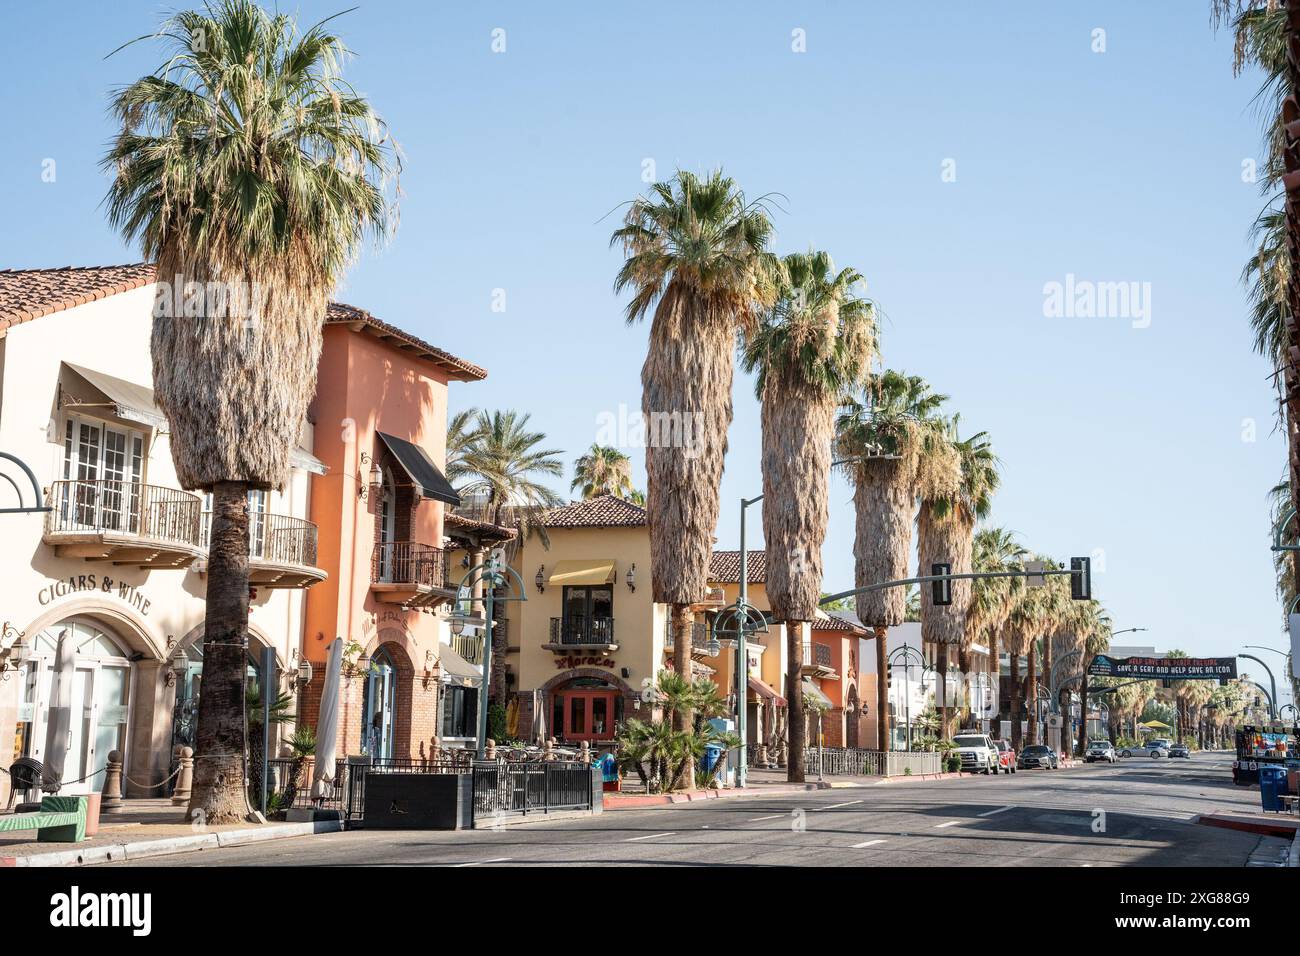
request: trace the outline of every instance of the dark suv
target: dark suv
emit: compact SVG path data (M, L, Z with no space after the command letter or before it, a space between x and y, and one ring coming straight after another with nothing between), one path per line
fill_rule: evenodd
M1025 747L1020 753L1017 763L1019 769L1059 769L1059 758L1055 751L1044 745L1031 745Z

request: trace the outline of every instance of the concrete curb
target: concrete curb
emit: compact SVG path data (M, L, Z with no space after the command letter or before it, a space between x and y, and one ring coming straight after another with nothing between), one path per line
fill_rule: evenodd
M1300 829L1298 829L1295 835L1289 854L1287 865L1290 868L1300 868Z
M259 828L95 846L15 857L0 857L0 867L53 867L89 865L235 846L316 834L341 831L343 825L338 821L320 821L316 822L277 824Z
M1291 837L1296 841L1300 841L1300 826L1284 822L1286 818L1281 818L1276 822L1266 819L1259 820L1215 814L1205 814L1197 816L1193 822L1200 825L1215 827L1271 836ZM1292 857L1296 852L1295 845L1292 846Z
M619 798L612 794L605 794L604 812L634 809L643 809L706 800L751 797L756 796L786 796L798 793L833 789L833 784L823 781L780 787L769 787L721 790L685 791L677 793L646 795L631 795Z

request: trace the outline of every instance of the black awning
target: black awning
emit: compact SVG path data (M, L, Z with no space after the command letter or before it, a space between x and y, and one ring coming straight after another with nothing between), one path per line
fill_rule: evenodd
M422 448L410 442L379 431L379 436L423 497L441 501L458 507L462 502L441 471Z

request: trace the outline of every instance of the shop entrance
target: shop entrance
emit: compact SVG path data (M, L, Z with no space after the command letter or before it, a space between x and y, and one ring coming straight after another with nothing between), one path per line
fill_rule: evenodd
M616 706L619 695L616 690L605 685L594 687L575 684L555 693L553 718L555 728L562 729L563 739L567 741L607 741L613 739L617 717Z

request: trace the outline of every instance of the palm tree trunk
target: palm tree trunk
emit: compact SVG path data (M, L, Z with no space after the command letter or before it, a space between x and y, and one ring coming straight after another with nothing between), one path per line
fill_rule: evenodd
M245 684L249 593L249 526L247 506L248 484L225 480L214 485L207 577L203 675L196 732L194 780L189 809L191 819L198 813L208 826L239 822L249 815L245 772L246 734Z
M1077 753L1080 757L1084 756L1087 744L1088 736L1088 678L1086 669L1088 663L1085 659L1083 676L1080 684L1081 706L1081 729L1079 737Z
M958 658L961 686L961 696L959 700L959 708L957 729L961 729L969 724L973 718L973 706L970 676L970 655L968 649L964 646L958 646Z
M891 742L888 683L888 662L887 639L888 628L878 626L875 630L876 646L877 696L878 749L883 752L891 750Z
M949 728L949 719L950 705L947 680L948 665L947 646L939 643L936 647L936 659L935 663L937 699L940 719L939 732L940 739L948 739L950 735Z
M693 613L687 604L672 604L671 609L671 624L674 641L673 659L675 671L686 680L692 680L691 656L692 646ZM685 732L693 730L694 715L688 706L673 709L672 724L675 731ZM687 789L694 789L694 761L688 760L687 765L681 777L682 785Z
M1010 701L1011 743L1012 749L1019 752L1022 742L1022 733L1020 720L1022 685L1019 678L1020 662L1020 655L1012 653L1009 657L1009 666L1010 672L1009 683Z
M1025 684L1024 695L1027 710L1026 745L1038 745L1038 737L1037 716L1038 712L1037 699L1036 660L1036 649L1032 640L1028 648L1027 673Z
M803 698L801 669L802 665L802 647L800 621L785 621L787 650L786 696L788 704L787 727L789 751L787 763L787 778L789 782L805 782L806 746L805 710Z

